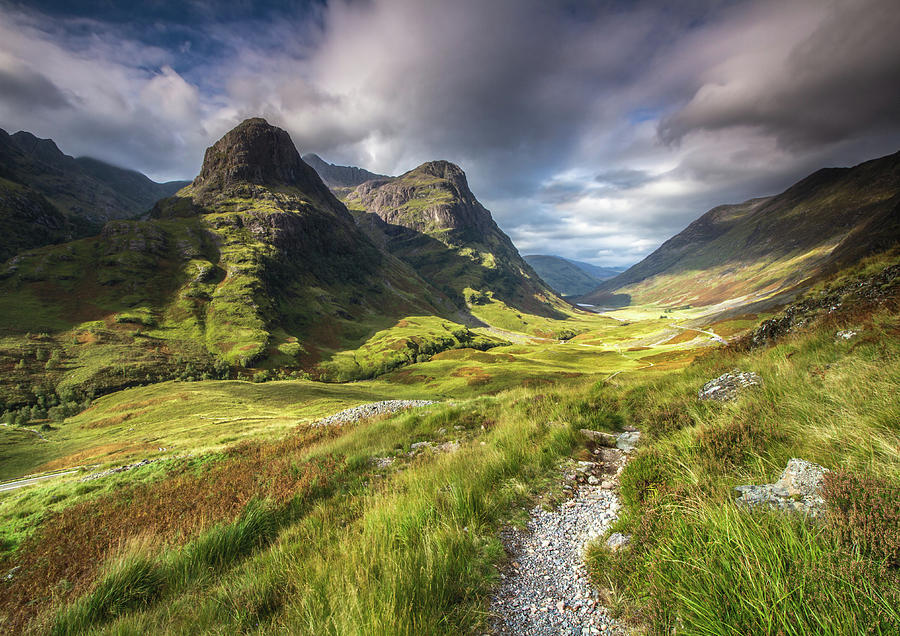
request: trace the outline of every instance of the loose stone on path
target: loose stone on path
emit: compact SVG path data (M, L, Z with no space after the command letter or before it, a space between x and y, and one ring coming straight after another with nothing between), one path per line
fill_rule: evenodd
M365 404L344 410L314 422L311 426L332 426L351 423L379 415L387 414L406 409L426 406L437 403L429 400L390 400Z
M599 602L598 593L590 584L584 561L584 551L588 543L602 536L617 517L619 508L618 494L612 488L625 462L625 454L619 449L603 447L599 462L579 462L567 478L571 480L584 479L571 499L564 502L555 510L549 512L538 506L532 510L525 530L506 529L501 535L509 556L509 565L502 574L502 582L491 603L490 610L494 618L492 626L494 634L516 636L625 634L624 628L608 614Z

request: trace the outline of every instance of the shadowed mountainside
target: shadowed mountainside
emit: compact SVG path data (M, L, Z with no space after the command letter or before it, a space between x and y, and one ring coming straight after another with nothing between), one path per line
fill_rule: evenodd
M900 237L900 152L848 168L830 168L819 170L776 196L749 200L740 204L719 206L706 213L639 263L579 299L583 302L600 305L606 304L612 294L627 294L637 303L660 302L670 305L709 305L727 301L750 302L798 288L814 277L893 245Z
M139 172L124 169L87 157L76 158L63 154L52 140L38 138L30 133L21 131L11 135L0 129L0 226L4 239L0 254L0 262L23 250L95 234L105 221L122 218L134 218L148 211L158 199L171 195L187 182L156 183Z
M369 180L389 178L385 175L377 174L358 167L337 165L328 163L314 153L302 155L302 159L318 173L323 182L339 196L344 195L357 186Z
M552 255L525 255L524 259L546 283L559 293L566 296L571 296L585 294L595 289L600 283L621 273L622 269L595 266L590 264L571 260Z

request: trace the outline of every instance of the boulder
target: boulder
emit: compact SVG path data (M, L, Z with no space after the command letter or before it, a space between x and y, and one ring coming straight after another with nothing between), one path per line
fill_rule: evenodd
M817 516L825 505L821 493L826 468L802 459L792 458L775 484L757 485L743 485L735 488L742 495L736 499L736 503L752 508L762 506L781 510L802 512L811 516Z
M626 453L632 452L636 446L641 434L637 431L631 431L629 432L625 432L621 434L616 438L615 445L616 447Z
M762 385L762 378L754 372L741 372L738 368L722 375L715 379L708 382L698 391L698 400L729 401L735 399L740 391L750 387Z
M612 447L616 447L617 438L615 435L587 429L580 429L580 434L587 439L601 446Z

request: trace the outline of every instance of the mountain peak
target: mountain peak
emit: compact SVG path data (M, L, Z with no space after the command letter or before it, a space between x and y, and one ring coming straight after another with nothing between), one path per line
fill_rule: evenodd
M464 171L457 165L451 162L444 160L434 160L422 164L406 174L419 174L426 175L455 182L459 182L466 183L466 177Z
M69 158L58 147L52 139L43 139L38 137L27 131L19 131L9 136L14 143L24 152L41 160L53 162Z
M204 190L220 190L241 184L252 184L266 186L284 185L316 190L323 187L314 170L303 162L288 133L284 130L270 124L263 118L251 118L242 122L207 149L201 171L194 181L192 186Z

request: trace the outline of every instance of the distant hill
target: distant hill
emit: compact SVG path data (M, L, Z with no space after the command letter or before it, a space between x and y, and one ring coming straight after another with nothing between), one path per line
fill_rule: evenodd
M544 281L559 293L565 296L576 296L588 293L596 288L598 284L621 273L624 269L601 267L552 255L525 255L524 258Z
M601 281L607 280L616 276L626 270L626 267L614 267L598 266L588 263L569 259L565 259L598 280Z
M338 194L345 194L351 189L369 180L386 178L386 175L377 174L361 168L350 166L342 166L328 163L313 152L302 156L303 160L315 170L326 185Z
M831 168L819 170L776 196L753 199L740 204L719 206L706 213L639 263L580 298L581 302L599 305L628 302L704 306L726 302L735 305L762 300L800 288L813 278L852 262L867 254L889 247L900 240L900 152L848 168Z
M568 307L520 255L510 239L496 224L489 213L469 189L464 171L448 161L432 161L421 165L398 177L377 179L364 182L344 197L344 201L370 235L391 253L410 265L423 278L454 300L461 307L472 309L495 301L521 312L553 318L566 317L560 310Z
M52 140L38 138L30 133L21 131L11 135L0 129L0 226L4 239L0 252L0 261L4 261L20 251L97 233L105 222L112 219L133 218L147 212L158 199L171 195L188 182L156 183L141 173L116 167L98 160L84 157L76 159L63 153Z

